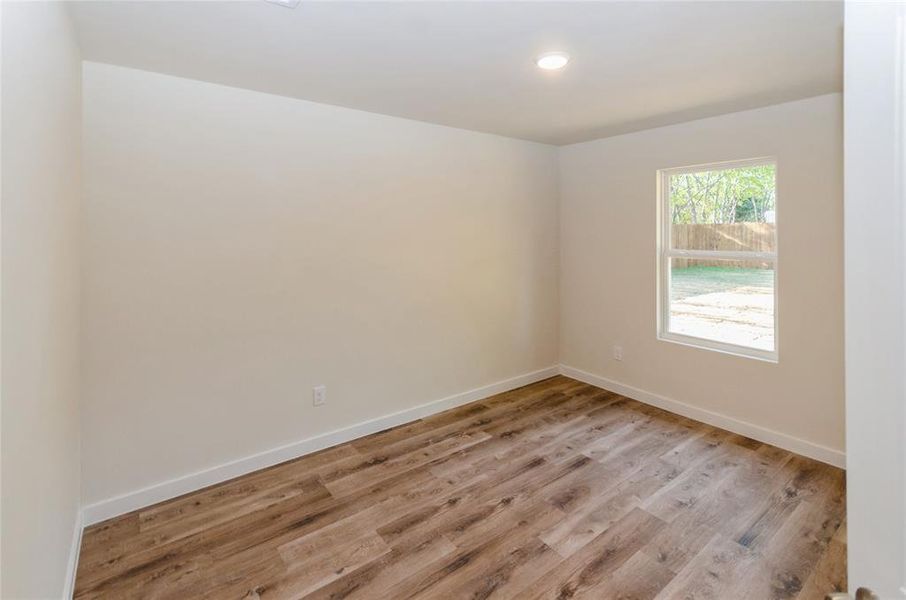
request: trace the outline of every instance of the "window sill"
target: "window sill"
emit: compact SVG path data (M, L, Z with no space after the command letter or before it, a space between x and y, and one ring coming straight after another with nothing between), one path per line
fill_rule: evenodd
M657 340L693 348L716 352L733 356L757 360L774 364L779 364L779 355L778 350L770 351L729 344L711 340L667 332L658 332Z

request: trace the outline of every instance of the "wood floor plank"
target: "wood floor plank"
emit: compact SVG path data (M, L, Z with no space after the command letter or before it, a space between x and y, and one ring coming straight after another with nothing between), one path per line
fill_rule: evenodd
M451 555L459 550L451 542L442 536L431 535L409 544L391 547L390 552L356 570L350 571L331 583L305 596L307 600L329 599L362 600L391 597L389 590L400 582L406 580L424 569L426 565L434 564Z
M269 547L329 525L348 516L379 503L387 509L387 518L408 506L409 502L445 491L451 486L438 481L426 470L415 470L363 490L343 503L331 499L310 503L303 498L294 497L264 510L249 514L188 537L182 537L177 526L156 534L162 541L158 544L146 539L145 546L116 557L104 565L94 565L77 583L86 591L108 588L123 579L137 580L145 576L159 578L164 576L172 566L196 555L213 554L220 559L262 546Z
M828 550L831 541L841 524L844 517L838 513L828 514L826 507L806 500L799 503L768 544L764 545L759 551L765 558L738 583L738 597L744 600L782 600L800 597L806 582Z
M799 457L793 457L784 466L776 478L780 483L769 497L759 504L752 514L733 536L740 544L752 548L756 548L766 544L772 535L788 520L790 515L801 502L810 500L835 502L842 505L844 499L842 495L831 491L843 489L842 474L840 470ZM841 514L843 509L841 505L833 510L831 514Z
M694 598L698 600L724 600L730 598L737 600L741 597L735 586L742 576L757 565L759 558L755 552L717 533L702 549L660 592L656 597L660 600L671 600L677 598Z
M224 560L217 560L209 555L198 555L195 560L201 566L198 570L198 575L191 584L181 586L171 593L160 594L159 597L176 597L176 591L185 598L205 598L213 600L220 598L234 598L257 597L271 586L285 574L286 569L277 551L271 548L261 548L252 556L237 556ZM142 593L154 598L143 589ZM211 568L215 563L218 568Z
M641 551L647 556L671 571L678 574L691 561L700 554L703 549L718 533L712 528L704 525L690 526L688 520L676 519L663 528Z
M573 488L562 494L551 497L552 504L568 513L556 526L543 532L540 538L556 550L563 558L571 556L638 506L643 498L653 491L667 484L678 475L678 471L675 466L653 461L625 479L614 482L603 477L593 479L596 485L577 490Z
M586 409L597 408L611 404L615 399L611 393L587 394L582 390L577 390L576 395L564 402L558 397L551 406L540 406L531 412L516 416L502 427L487 430L495 435L493 440L479 444L449 456L447 460L435 460L432 472L439 476L451 476L460 478L467 475L462 472L482 471L499 460L507 462L531 454L548 456L559 447L555 440L559 437L568 436L594 423Z
M347 469L332 472L322 477L323 483L334 496L347 495L367 486L372 485L430 462L435 459L489 439L490 435L483 432L476 432L449 437L436 443L427 445L423 448L414 449L390 460L382 461L367 460Z
M846 527L844 522L838 529L828 546L822 557L817 564L797 597L804 600L822 598L831 592L845 592L847 588L846 547Z
M591 540L567 560L562 562L532 586L532 590L522 597L534 599L558 598L601 598L601 588L605 587L608 576L624 564L664 526L664 522L640 509L635 508L605 531Z
M84 531L75 598L243 599L247 600L449 598L592 598L597 599L706 598L743 600L816 599L845 587L845 478L840 470L753 440L699 423L565 377L560 376L383 431L91 526Z
M675 573L664 565L656 561L640 550L621 566L596 589L599 598L610 598L622 600L650 600L656 597L665 586L675 577Z
M583 383L560 376L554 377L482 400L448 410L413 422L372 434L351 442L358 450L365 453L430 430L435 430L449 424L468 419L483 418L508 414L512 410L524 411L533 406L545 404L545 399L557 394L572 397L591 390L597 393L603 391Z
M718 452L728 440L731 434L715 428L706 426L698 426L697 435L693 435L660 456L661 459L683 469L693 462L700 462L712 453Z
M388 598L419 598L458 597L461 588L472 588L473 593L487 593L487 598L493 590L480 591L480 582L476 583L476 579L482 579L484 573L514 549L521 549L521 554L524 559L546 553L548 549L538 547L536 534L539 530L558 519L560 515L540 501L519 510L499 512L485 522L475 524L464 532L458 532L452 541L459 548L458 552L422 570L412 577L400 582L388 591ZM532 545L534 549L522 548L526 544ZM449 538L452 532L447 531L445 537Z
M724 448L723 451L705 453L706 460L699 463L689 462L685 470L666 485L648 495L641 504L642 508L671 523L677 515L687 511L705 497L724 479L739 467L741 459Z
M279 551L282 559L287 566L287 574L272 586L265 597L301 597L336 580L348 571L352 571L390 552L390 548L375 531L363 531L356 536L342 543L329 545L322 547L291 544L289 548L281 547Z

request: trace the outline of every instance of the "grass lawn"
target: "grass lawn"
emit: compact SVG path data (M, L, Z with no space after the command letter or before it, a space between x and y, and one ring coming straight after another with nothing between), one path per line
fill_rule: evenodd
M732 291L742 288L751 288L751 293L760 294L773 294L774 280L774 269L741 268L705 266L693 266L685 268L676 268L672 270L671 300L682 300L691 296Z

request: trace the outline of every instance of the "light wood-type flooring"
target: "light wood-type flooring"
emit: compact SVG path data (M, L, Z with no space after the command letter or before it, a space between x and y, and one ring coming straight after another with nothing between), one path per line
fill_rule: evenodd
M75 598L347 599L470 598L717 599L721 600L818 599L845 586L844 472L818 462L645 405L597 388L560 376L347 443L95 525L84 531Z

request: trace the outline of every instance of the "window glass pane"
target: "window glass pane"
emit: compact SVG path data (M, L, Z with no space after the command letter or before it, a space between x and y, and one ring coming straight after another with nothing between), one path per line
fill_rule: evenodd
M774 351L774 269L772 263L757 261L671 259L669 332L768 351Z
M765 165L674 174L669 175L669 203L672 247L676 249L775 252L775 165Z

